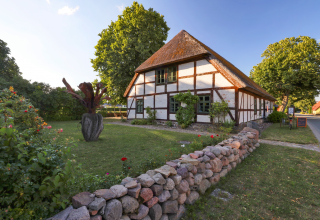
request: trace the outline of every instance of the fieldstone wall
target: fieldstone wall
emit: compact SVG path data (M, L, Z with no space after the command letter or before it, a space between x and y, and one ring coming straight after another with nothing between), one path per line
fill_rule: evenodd
M150 170L136 178L128 177L122 180L121 184L112 186L110 189L99 189L92 193L88 192L82 192L76 195L72 199L72 205L63 211L54 216L50 220L114 220L128 220L132 219L143 220L179 220L186 212L185 204L193 204L210 186L218 183L221 177L224 177L252 152L259 146L258 139L260 133L256 130L251 128L245 127L240 133L222 142L215 146L208 146L201 151L196 151L187 155L182 155L179 159L168 162L163 166L154 170Z

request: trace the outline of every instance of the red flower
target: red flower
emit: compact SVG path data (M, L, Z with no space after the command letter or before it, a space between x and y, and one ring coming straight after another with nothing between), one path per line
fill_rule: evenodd
M37 129L37 133L38 132L41 130Z
M129 166L128 169L131 169Z
M29 106L29 108L32 108L32 106Z
M28 112L26 109L24 112Z
M201 137L200 133L198 136L199 137Z
M12 92L15 94L16 94L16 92Z
M120 159L123 161L126 161L127 159L128 158L124 157Z
M218 134L215 136L220 136Z
M212 135L209 137L214 138L214 136Z

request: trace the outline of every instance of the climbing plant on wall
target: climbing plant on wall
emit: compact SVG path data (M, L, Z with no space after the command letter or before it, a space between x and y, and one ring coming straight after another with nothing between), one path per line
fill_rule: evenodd
M174 96L174 99L179 102L180 102L180 105L177 111L176 116L178 123L181 127L181 128L185 128L189 126L193 121L194 123L195 113L195 107L194 105L199 101L199 97L196 95L192 95L190 91L189 91L185 93L180 93Z
M215 119L217 118L218 120L218 124L225 122L225 118L227 115L229 110L228 103L223 100L220 102L216 101L216 102L211 103L211 108L209 110L210 117L213 118L213 123L215 123Z

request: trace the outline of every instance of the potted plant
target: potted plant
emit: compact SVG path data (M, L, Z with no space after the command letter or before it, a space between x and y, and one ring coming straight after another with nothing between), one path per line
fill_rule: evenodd
M64 91L72 95L72 97L77 99L88 109L88 113L83 114L81 122L82 126L82 132L83 136L86 141L93 141L97 140L103 129L104 128L103 123L103 116L95 111L99 105L100 101L104 99L111 100L110 97L106 96L102 98L102 95L107 92L107 87L104 87L102 83L100 82L96 84L96 89L95 94L91 83L87 83L85 82L80 84L78 87L84 94L86 96L83 98L79 95L75 93L71 87L63 77L63 82L67 89L67 91ZM102 89L100 93L100 89Z

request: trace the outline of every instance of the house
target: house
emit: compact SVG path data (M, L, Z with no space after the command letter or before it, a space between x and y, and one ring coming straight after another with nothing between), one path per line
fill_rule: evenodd
M195 122L200 123L213 123L209 116L209 109L210 103L217 101L225 100L228 104L230 110L227 115L226 119L233 120L238 124L252 120L263 118L272 112L273 102L277 100L268 93L228 61L217 53L199 41L183 29L172 39L138 67L135 71L135 75L127 88L123 96L127 98L127 108L128 119L143 118L148 118L145 109L148 105L153 110L157 110L157 120L167 120L176 121L175 114L180 103L176 102L173 96L181 92L190 92L199 96L200 100L196 108L196 115Z
M312 111L314 115L319 114L320 114L320 101L318 102L314 105L312 107Z

